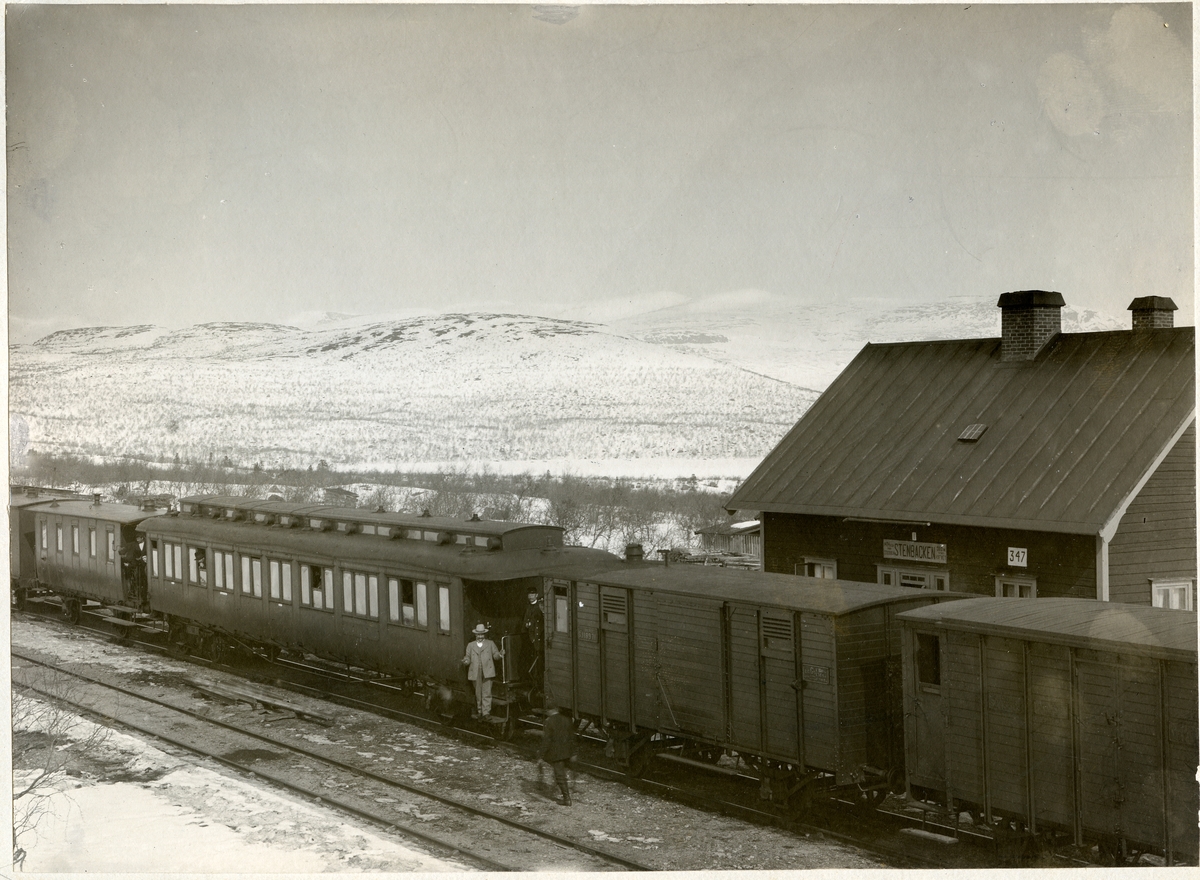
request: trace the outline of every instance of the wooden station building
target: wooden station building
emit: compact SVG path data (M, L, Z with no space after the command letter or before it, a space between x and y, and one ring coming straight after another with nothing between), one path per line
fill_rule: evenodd
M1000 296L1001 338L867 345L729 499L727 509L762 511L764 570L988 595L1081 597L1194 610L1197 571L1196 440L1194 327L1173 327L1174 302L1161 296L1134 299L1132 330L1062 334L1060 293L1021 290Z

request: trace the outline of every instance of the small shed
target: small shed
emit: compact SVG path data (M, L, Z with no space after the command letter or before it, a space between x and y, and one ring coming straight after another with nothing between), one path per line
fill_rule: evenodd
M728 524L716 524L697 530L694 534L700 537L703 550L711 552L722 552L761 558L762 548L762 525L758 519Z

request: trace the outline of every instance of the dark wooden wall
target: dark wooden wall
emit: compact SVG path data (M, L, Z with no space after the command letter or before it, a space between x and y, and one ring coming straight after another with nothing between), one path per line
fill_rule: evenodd
M871 582L877 581L876 563L916 569L923 566L882 559L884 539L910 541L915 531L919 542L946 544L951 590L994 595L996 575L1037 577L1037 596L1096 597L1096 539L1092 536L946 525L921 526L852 522L835 517L764 513L764 570L794 574L794 566L805 557L836 558L838 579ZM1025 547L1028 551L1028 568L1008 568L1008 547Z

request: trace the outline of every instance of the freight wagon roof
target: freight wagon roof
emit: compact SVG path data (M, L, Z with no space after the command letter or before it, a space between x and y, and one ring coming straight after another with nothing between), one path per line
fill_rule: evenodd
M394 512L379 512L367 509L260 499L244 496L226 496L212 495L181 498L180 506L193 505L267 513L394 526L435 531L467 532L480 535L501 537L519 532L543 531L560 536L563 531L561 527L546 525L482 519L426 516Z
M725 504L728 508L811 515L927 522L1087 534L1113 528L1132 493L1195 417L1194 327L1138 332L1125 331L1058 335L1030 362L1000 362L1000 338L866 345Z
M627 570L603 572L591 578L602 584L650 589L656 591L751 603L782 606L797 610L836 615L897 601L948 597L955 594L937 593L915 589L843 580L833 580L726 568L682 565L663 566L648 564Z
M156 515L155 512L145 510L136 505L119 503L105 502L98 506L89 500L53 499L42 498L44 505L39 511L44 510L48 514L94 519L122 524L134 523Z
M1128 604L1069 598L974 598L906 611L898 617L904 621L934 623L945 629L983 633L1035 642L1044 642L1197 661L1197 617L1195 613Z
M561 568L594 572L624 564L619 557L603 551L577 547L541 549L533 548L488 550L484 548L369 535L355 535L186 516L159 516L146 521L138 528L150 535L208 542L231 547L253 548L265 554L285 553L294 558L331 558L350 567L357 563L430 571L471 580L495 581L553 573Z

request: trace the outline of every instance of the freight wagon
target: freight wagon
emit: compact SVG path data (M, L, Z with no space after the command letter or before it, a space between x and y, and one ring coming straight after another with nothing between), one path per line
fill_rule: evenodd
M1010 599L976 598L902 613L906 762L910 794L939 801L955 811L971 811L982 823L1015 827L1031 835L1056 834L1078 845L1095 842L1107 849L1150 849L1194 863L1197 855L1197 617L1192 613L1079 599Z
M803 812L817 794L849 793L867 803L878 803L903 777L899 612L954 598L953 594L833 580L724 570L683 565L606 572L588 577L551 576L546 579L546 697L607 733L611 751L638 774L654 751L678 748L682 754L713 760L725 752L737 755L761 778L761 797Z

